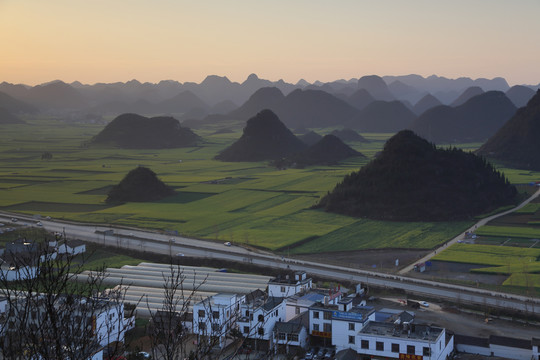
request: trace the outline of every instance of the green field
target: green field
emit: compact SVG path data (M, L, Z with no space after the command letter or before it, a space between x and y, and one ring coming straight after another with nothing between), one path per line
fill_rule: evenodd
M329 191L347 174L358 169L377 153L392 134L362 134L370 143L350 143L354 148L366 155L368 159L354 158L335 166L318 166L301 169L276 170L265 162L247 163L230 163L213 160L213 156L241 136L241 125L235 127L233 133L215 134L216 128L209 127L196 131L205 141L197 147L161 150L127 150L115 148L96 148L86 146L88 140L102 129L104 125L67 123L54 119L27 119L28 125L0 125L0 210L78 221L143 227L161 230L175 230L186 236L229 241L275 250L287 249L292 253L302 253L357 250L376 248L432 248L446 241L465 229L471 223L463 222L441 223L396 223L365 220L310 209L320 197ZM177 190L176 196L155 203L128 203L114 206L105 203L108 190L136 166L148 166L166 183ZM537 177L536 173L513 171L510 177L527 183ZM52 152L52 160L40 160L44 151ZM327 133L332 129L315 129L320 133Z
M540 248L527 248L511 246L491 245L483 245L458 243L451 246L449 248L433 257L432 260L472 264L477 264L480 266L471 270L472 273L495 274L500 274L509 276L503 285L520 286L533 287L540 287L540 276L536 274L540 272Z

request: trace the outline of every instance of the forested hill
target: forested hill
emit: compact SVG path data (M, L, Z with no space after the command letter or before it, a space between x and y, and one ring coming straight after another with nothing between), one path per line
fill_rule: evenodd
M517 191L505 178L503 174L494 169L486 160L471 153L456 149L440 149L408 130L403 130L388 140L381 154L357 172L348 175L331 192L324 196L316 207L323 208L327 211L374 219L398 221L444 221L469 219L477 215L491 211L501 206L515 203Z
M261 111L255 116L248 120L244 129L243 134L235 143L225 149L214 158L224 161L254 161L273 160L278 159L299 151L308 147L290 131L271 110L266 109Z
M137 167L129 172L118 185L114 186L109 193L106 202L141 202L156 201L175 194L174 190L162 182L153 171L145 167Z
M195 146L200 137L188 128L181 126L178 120L171 117L161 117L147 118L140 115L127 113L120 115L112 121L98 134L91 141L90 143L117 146L122 148L139 149L149 149L172 148Z

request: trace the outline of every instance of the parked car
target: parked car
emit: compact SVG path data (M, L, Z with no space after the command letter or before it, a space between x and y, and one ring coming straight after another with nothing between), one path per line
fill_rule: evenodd
M150 359L151 357L149 353L142 351L138 353L138 356L144 359Z
M318 347L313 347L306 353L305 358L306 360L310 360L314 359L319 349Z
M225 242L224 245L227 246L232 246L232 243L230 242Z
M180 252L175 255L178 257L183 257L184 255L185 254Z
M425 307L429 307L429 303L425 301L421 301L419 302L421 306Z
M42 222L38 221L36 224L36 225L41 227L42 226L43 226Z
M317 359L321 359L324 358L325 354L326 354L326 350L325 348L321 348L318 352L316 356Z
M330 350L329 348L324 357L327 359L331 359L334 358L336 352L334 348L331 348Z

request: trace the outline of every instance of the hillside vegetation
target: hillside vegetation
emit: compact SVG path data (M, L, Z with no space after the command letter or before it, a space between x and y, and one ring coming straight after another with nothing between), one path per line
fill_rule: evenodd
M196 145L199 138L196 134L189 129L180 125L179 121L171 117L161 117L147 118L143 116L135 114L122 114L109 123L104 129L91 140L91 144L100 144L130 149L161 149L170 148L187 147Z
M495 170L491 164L473 154L456 149L439 149L411 131L405 129L388 140L382 153L360 170L349 175L316 205L332 212L373 219L399 221L432 221L465 220L516 201L516 190L501 173Z

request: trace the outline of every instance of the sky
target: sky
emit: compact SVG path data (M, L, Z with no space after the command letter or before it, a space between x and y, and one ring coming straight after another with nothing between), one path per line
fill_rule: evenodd
M232 81L243 82L251 72L271 81L282 79L293 84L302 78L310 82L357 78L366 75L407 75L484 78L503 77L511 84L540 84L540 0L372 0L202 0L0 0L0 81L34 85L58 79L66 82L79 81L86 83L126 81L136 79L142 82L158 82L162 80L201 82L208 75L226 76Z

